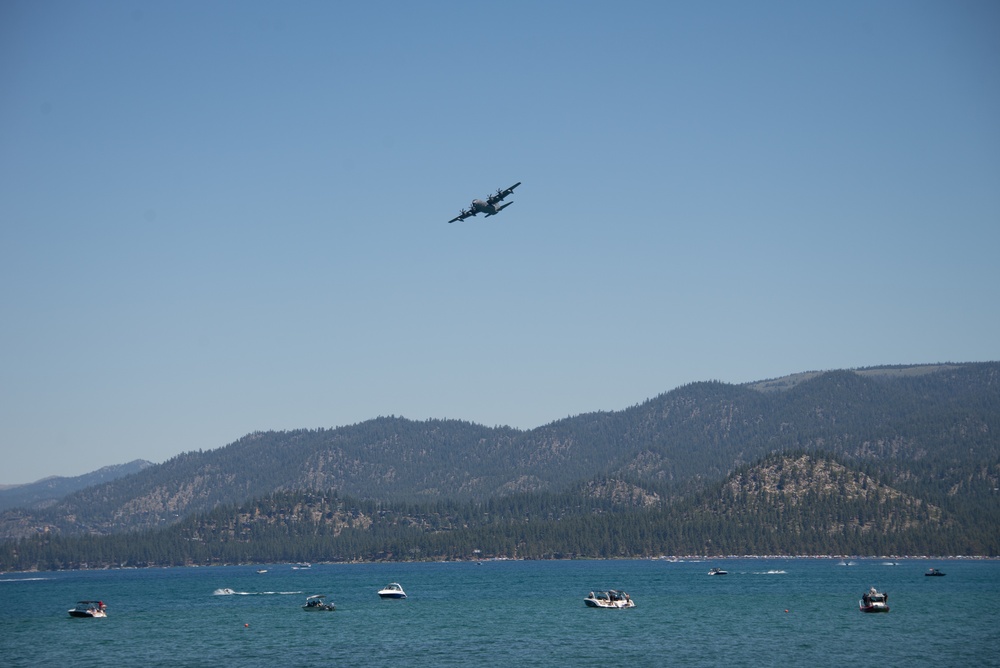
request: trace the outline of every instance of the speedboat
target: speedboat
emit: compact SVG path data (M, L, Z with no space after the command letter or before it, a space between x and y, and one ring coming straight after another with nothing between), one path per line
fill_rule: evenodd
M310 611L334 611L336 606L332 603L328 603L324 602L325 595L312 595L307 598L305 603L302 607L303 610Z
M79 601L77 606L68 611L69 615L73 617L92 618L102 618L107 617L106 606L102 601Z
M405 599L406 595L400 584L396 583L390 583L378 591L378 595L382 598L399 599Z
M925 576L945 576L946 574L942 572L935 568L930 568L926 573L925 571Z
M728 572L718 567L712 567L708 573L708 575L727 575Z
M889 607L887 603L888 594L884 592L878 592L873 585L863 596L859 603L859 607L862 612L870 613L879 612L889 612Z
M592 592L584 599L585 605L589 607L622 609L635 607L635 603L631 598L628 593L615 590Z

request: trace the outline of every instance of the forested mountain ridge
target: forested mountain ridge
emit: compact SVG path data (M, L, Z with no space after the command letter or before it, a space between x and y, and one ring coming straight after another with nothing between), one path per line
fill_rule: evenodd
M634 483L613 479L592 480L566 492L518 494L484 501L384 502L343 497L333 492L279 492L236 506L221 506L162 529L102 536L64 536L45 534L0 545L0 569L41 570L89 567L291 562L509 558L567 558L654 557L662 555L825 554L876 555L997 555L1000 550L1000 523L968 524L949 512L882 483L864 471L830 457L797 452L769 456L686 498L668 501Z
M63 498L76 491L137 472L155 464L145 460L138 459L125 464L107 466L83 475L70 477L53 476L31 483L7 486L0 490L0 510L17 507L25 507L42 508L53 505Z
M413 421L388 416L344 428L254 433L218 450L187 453L128 477L88 489L42 511L10 511L0 514L0 535L13 538L39 531L104 533L170 525L193 513L206 513L221 505L236 506L271 494L307 490L382 502L486 502L499 497L560 493L590 488L591 493L642 499L648 505L679 503L720 483L728 475L776 453L797 451L827 456L868 472L881 483L950 514L992 513L1000 475L1000 363L971 364L816 373L785 386L771 380L766 391L758 384L736 386L715 382L690 384L621 411L584 414L528 431L443 420Z

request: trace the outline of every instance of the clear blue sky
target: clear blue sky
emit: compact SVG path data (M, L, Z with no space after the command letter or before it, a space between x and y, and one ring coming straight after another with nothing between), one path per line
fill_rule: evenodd
M384 415L459 419L528 429L583 412L622 409L687 383L709 379L740 383L802 371L895 364L1000 360L1000 2L785 2L98 2L5 0L0 12L0 483L26 483L48 475L74 475L139 457L160 462L184 451L217 448L255 430L336 427ZM521 180L513 205L497 217L445 223L473 199Z

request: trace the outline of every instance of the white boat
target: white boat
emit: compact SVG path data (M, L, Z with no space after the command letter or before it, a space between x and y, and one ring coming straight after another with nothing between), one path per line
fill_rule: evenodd
M717 567L713 567L708 573L708 575L726 575L729 573L722 569Z
M405 599L406 595L400 584L396 583L390 583L378 591L378 595L382 598L399 599Z
M882 612L889 612L889 607L887 603L888 594L884 592L878 592L874 586L867 591L859 602L859 609L863 612L869 613Z
M619 609L632 608L636 606L628 593L615 590L591 592L584 600L586 606L598 608Z
M305 604L302 605L302 609L308 611L334 611L336 606L332 603L328 603L324 602L325 595L314 595L307 597Z
M102 601L79 601L77 606L68 611L69 615L73 617L92 618L102 618L107 617L106 606Z

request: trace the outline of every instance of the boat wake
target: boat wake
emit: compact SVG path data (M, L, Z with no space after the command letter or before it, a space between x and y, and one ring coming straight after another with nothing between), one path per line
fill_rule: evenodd
M52 578L38 577L28 577L26 578L8 578L0 579L0 582L19 582L42 581L46 581Z
M251 596L274 595L301 595L303 591L276 591L248 592L236 591L229 588L221 588L214 591L212 595L219 596Z
M774 569L766 571L760 572L756 572L753 574L762 575L770 575L783 574L787 574L787 571L783 570L772 570Z

